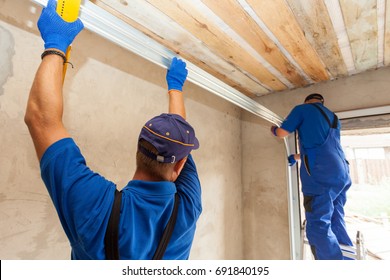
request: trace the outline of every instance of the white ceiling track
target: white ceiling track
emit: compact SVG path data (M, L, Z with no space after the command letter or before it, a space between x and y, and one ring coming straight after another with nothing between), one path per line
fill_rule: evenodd
M383 106L370 108L360 109L351 110L347 111L337 112L336 113L339 119L347 119L365 117L369 116L382 115L386 115L390 114L390 105L386 106Z
M84 1L80 11L80 18L87 29L128 50L162 67L167 68L170 64L171 59L177 54L168 49L108 12L88 1ZM254 114L274 124L279 125L283 120L282 118L242 93L228 85L186 60L188 72L188 80L193 83L230 102L249 112ZM31 0L34 2L43 6L47 5L48 0Z

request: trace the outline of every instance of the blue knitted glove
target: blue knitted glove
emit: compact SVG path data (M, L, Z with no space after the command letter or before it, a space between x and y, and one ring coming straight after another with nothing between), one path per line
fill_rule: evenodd
M44 44L45 49L57 49L65 53L68 47L73 41L77 34L85 27L79 18L75 22L69 23L65 21L57 14L56 9L57 4L55 0L49 0L46 8L43 8L42 12L37 24L43 40L44 40L45 46Z
M186 63L181 60L174 57L171 63L170 67L167 72L166 77L167 82L168 86L168 90L174 89L177 90L182 91L183 86L187 76L188 72L186 68Z
M296 162L294 155L295 154L290 155L288 158L289 166L293 166Z
M276 136L277 136L276 129L277 131L278 127L274 125L270 127L272 128L270 129L273 135Z

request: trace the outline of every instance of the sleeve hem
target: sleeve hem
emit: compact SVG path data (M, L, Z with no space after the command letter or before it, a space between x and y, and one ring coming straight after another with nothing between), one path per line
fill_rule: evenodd
M40 163L40 167L42 171L46 167L53 157L66 147L69 145L75 145L75 143L73 139L71 138L63 138L54 143L50 146L47 148L42 157Z

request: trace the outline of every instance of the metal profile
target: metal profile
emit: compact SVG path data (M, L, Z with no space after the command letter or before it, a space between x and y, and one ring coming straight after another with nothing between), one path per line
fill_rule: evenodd
M384 106L369 108L352 110L339 112L336 112L336 114L340 120L343 119L357 118L362 117L380 115L385 115L390 114L390 105L386 105L388 106Z
M301 228L300 203L299 176L298 163L291 167L287 165L287 176L288 182L287 186L288 208L289 227L290 251L291 259L296 260L303 259L303 246L301 232L302 234ZM297 153L297 148L296 137L295 133L294 133L284 138L284 142L286 151L286 159L289 155Z

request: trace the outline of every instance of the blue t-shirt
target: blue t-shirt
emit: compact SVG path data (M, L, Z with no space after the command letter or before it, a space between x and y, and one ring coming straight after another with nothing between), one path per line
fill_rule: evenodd
M174 196L177 190L180 197L177 220L172 236L163 259L188 259L194 236L197 221L202 211L201 198L201 189L195 164L190 154L180 175L175 183L166 181L160 182L130 181L122 191L122 202L119 229L119 247L121 259L152 259L163 232L172 212L174 203ZM114 199L115 184L89 169L78 147L71 138L65 138L51 145L45 152L41 160L41 175L53 202L64 230L70 242L72 249L72 259L105 259L104 240L106 230Z
M310 104L302 104L293 108L293 109L287 117L280 127L291 133L298 129L299 140L302 146L307 149L321 146L325 141L329 133L330 128L329 124L318 108ZM315 104L317 104L321 107L328 117L332 124L334 117L333 112L328 109L319 102ZM340 123L338 121L338 127L340 127Z

